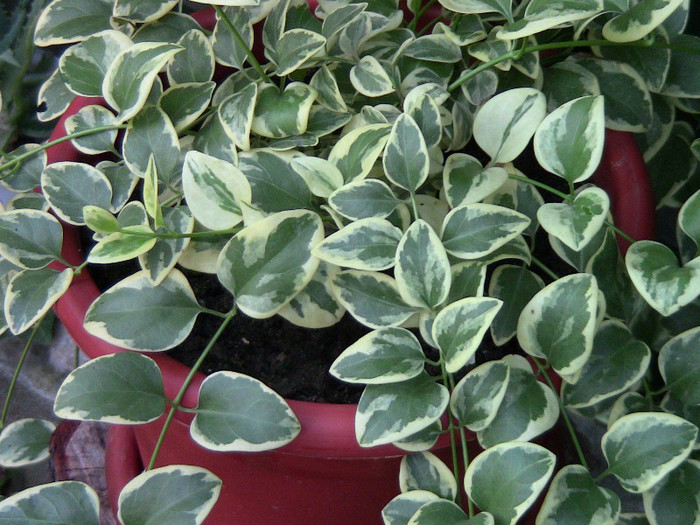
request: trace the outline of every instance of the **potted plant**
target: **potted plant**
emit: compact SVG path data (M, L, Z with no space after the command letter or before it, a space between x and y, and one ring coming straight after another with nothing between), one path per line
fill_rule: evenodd
M34 37L39 45L70 44L42 93L46 119L63 115L54 138L45 145L26 145L2 158L0 181L26 192L40 185L42 194L0 214L4 320L13 334L33 329L53 305L64 319L73 311L87 332L73 334L92 359L70 375L55 398L58 416L132 425L146 469L122 489L116 503L123 524L184 520L200 524L214 506L219 523L514 523L546 492L537 523L616 522L638 518L621 514L619 496L598 484L612 475L631 493L641 493L650 523L664 523L663 512L693 512L699 465L695 459L700 381L694 367L700 331L692 314L698 294L697 196L691 171L673 179L653 176L651 189L640 179L617 188L612 203L614 213L626 205L620 194L641 190L647 205L652 193L679 209L679 242L669 246L642 238L654 233L648 227L629 236L637 220L609 216L612 198L601 188L631 174L614 158L620 150L637 151L619 131L634 132L650 164L670 146L692 165L691 126L675 122L675 107L692 110L700 75L688 60L699 49L698 39L683 34L689 3L642 1L630 6L593 0L573 5L441 0L438 16L431 2L199 2L213 7L192 17L177 1L54 1L45 9ZM365 388L356 407L288 401L260 381L236 370L194 376L228 325L278 315L311 331L351 316L368 329L329 365L330 374ZM91 488L71 481L36 487L0 502L0 516L95 523L95 501ZM600 443L609 467L592 475L567 415L568 408L605 421L611 426ZM42 453L42 422L30 421L3 429L0 460L30 461ZM220 325L191 368L173 364L162 353L184 341L200 315L221 319ZM580 464L560 465L555 475L555 454L532 441L563 419ZM233 302L219 311L195 295L185 272L213 274ZM85 273L85 267L138 260L138 268L101 294ZM64 231L59 221L91 230L94 244L80 255L74 227ZM257 469L280 476L274 485L256 486ZM221 486L220 475L236 469L245 477ZM333 435L331 419L343 416L345 434ZM167 384L165 368L180 368L181 380ZM185 443L170 453L164 445L184 433ZM307 470L306 481L292 480L287 468ZM497 357L478 348L488 333ZM632 243L623 260L616 236ZM191 463L184 454L216 452ZM347 445L344 453L329 448L336 438ZM320 505L305 497L322 490ZM37 502L49 498L55 506L44 509ZM549 373L562 379L560 391Z

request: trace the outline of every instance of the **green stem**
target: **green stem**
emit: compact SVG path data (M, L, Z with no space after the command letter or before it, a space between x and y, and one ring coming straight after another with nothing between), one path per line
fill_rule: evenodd
M231 229L186 233L173 233L151 232L135 231L126 229L120 230L120 233L137 237L164 239L176 239L189 238L193 239L210 237L224 235L231 235L240 231L240 228L229 228Z
M4 428L9 410L10 402L20 373L25 360L31 347L32 343L40 328L46 316L42 316L34 326L21 354L20 359L16 367L8 389L0 419L0 429Z
M215 344L226 328L229 323L234 317L236 313L235 307L227 314L216 332L200 355L198 359L191 368L176 397L172 402L171 407L162 428L148 465L146 470L150 470L154 468L157 457L162 446L168 429L171 424L176 412L181 406L182 400L196 373Z
M455 428L452 422L452 417L448 410L450 440L451 446L453 469L454 476L457 486L461 487L459 462L456 437L455 432ZM454 389L454 380L451 374L447 373L444 361L441 358L441 369L444 385L449 386L450 392ZM456 502L461 508L461 490L458 488L456 498Z
M618 235L623 238L632 243L636 242L636 239L633 238L610 222L606 220L606 225L611 229Z
M569 417L559 395L556 395L560 411L571 437L578 456L581 463L588 471L589 467L577 436ZM541 375L545 380L549 387L556 393L556 389L553 384L553 383L543 367L536 358L531 359L536 365Z
M532 263L543 271L551 278L555 281L559 279L559 276L549 268L541 261L537 257L531 256Z
M469 465L470 461L465 431L463 427L459 427L460 438L462 447L463 465L464 463L465 472ZM474 506L471 498L467 497L467 501L469 518L472 518L475 514ZM458 479L458 487L460 485Z
M238 44L245 50L248 60L257 72L263 81L270 83L271 81L269 77L264 70L249 47L233 24L220 6L214 5L214 9L221 20L223 20L231 32Z
M415 192L411 191L410 196L411 203L415 220L421 219L420 218L419 213L419 209L417 200Z
M567 202L572 202L573 198L571 195L564 193L549 185L530 178L526 176L509 173L508 174L509 179L520 181L534 186L545 190L559 197L563 200Z

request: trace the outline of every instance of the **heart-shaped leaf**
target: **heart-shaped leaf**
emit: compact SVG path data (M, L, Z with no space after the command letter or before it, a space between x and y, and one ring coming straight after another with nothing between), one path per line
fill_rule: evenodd
M42 12L37 22L33 40L37 46L46 46L70 43L82 40L103 30L112 29L110 22L114 3L110 0L102 0L86 3L82 0L59 0L50 3Z
M183 50L174 56L167 68L168 79L171 85L195 82L207 82L213 79L215 63L214 52L210 41L201 29L191 29L182 35L177 43Z
M72 140L73 145L80 151L84 153L93 155L105 152L114 151L114 145L117 135L117 129L109 129L110 127L115 126L117 122L115 117L110 110L102 106L96 105L91 105L83 108L77 113L67 118L65 122L66 133L71 134L83 132L97 128L103 127L108 128L104 131L90 134L84 137L76 138Z
M483 364L473 369L460 381L452 392L450 406L454 416L471 431L476 432L485 429L493 420L504 397L510 374L510 367L503 361L492 361Z
M651 525L662 525L668 523L686 523L690 524L696 522L700 513L700 469L700 461L690 459L671 472L662 480L642 495L646 514Z
M212 94L216 86L215 82L211 81L207 82L196 82L179 84L169 87L160 97L158 101L158 105L168 116L177 132L181 133L189 128L202 116L209 106Z
M343 175L346 183L365 178L384 149L390 134L392 127L387 124L380 123L363 126L349 132L336 142L329 155L328 160L337 166Z
M607 21L603 28L603 36L608 40L615 42L632 42L643 38L661 24L673 13L684 0L671 0L660 3L654 0L642 0L624 12Z
M368 97L379 97L390 94L394 91L394 86L391 79L379 61L371 55L366 55L354 66L350 69L350 80L354 88L360 93Z
M272 138L280 138L304 134L307 128L311 106L316 98L317 94L315 90L300 82L291 82L281 93L277 86L270 84L263 85L259 88L254 111L254 115L251 126L252 131L262 136Z
M424 505L430 502L440 501L440 498L435 494L431 492L423 490L414 490L404 494L400 494L391 500L382 510L382 518L385 525L407 525L412 516Z
M431 525L444 524L448 523L454 525L494 525L493 517L489 513L483 512L470 519L464 511L455 503L448 500L443 499L436 501L432 501L425 504L413 515L407 525Z
M227 98L219 105L218 112L221 123L227 134L239 148L246 151L250 149L250 134L254 117L254 113L258 92L258 87L256 83L251 83L241 90L236 92Z
M305 62L325 46L326 42L326 38L319 34L309 30L300 28L296 28L285 32L279 40L275 59L277 64L277 69L276 74L279 76L286 76L302 66Z
M674 337L663 346L659 354L658 363L660 371L669 390L677 397L681 399L688 405L700 405L700 328L693 328Z
M678 216L678 225L682 232L695 242L696 252L696 256L700 254L700 190L691 196L682 206Z
M385 218L393 213L400 201L391 189L385 182L375 179L366 179L353 182L344 185L329 196L329 203L333 209L342 215L353 220L358 220L372 217Z
M31 487L6 498L0 501L0 520L10 523L40 523L48 525L60 525L70 523L89 525L99 525L99 498L97 494L91 487L84 483L75 481L63 481Z
M6 426L0 435L0 465L5 468L18 468L41 462L49 458L49 442L52 434L56 427L54 423L46 420L31 418L24 418L13 422Z
M158 176L160 180L167 181L180 173L175 174L180 156L180 148L178 134L168 116L162 109L155 106L147 106L129 122L122 147L125 162L131 171L141 176L145 176L150 158L154 158Z
M61 247L63 240L63 231L61 225L56 218L46 212L34 210L17 210L0 213L0 255L15 265L22 268L38 269L46 266L61 256Z
M420 129L412 117L404 112L394 123L389 136L383 158L384 171L391 182L412 193L421 186L428 176L430 161L427 148Z
M446 464L431 452L421 452L405 456L401 461L399 476L400 489L404 493L414 490L427 490L434 493L444 499L455 501L458 489L454 474Z
M507 173L503 168L495 167L484 170L480 162L472 156L462 153L456 153L448 156L443 172L443 178L446 198L452 207L479 202L490 195L505 183L508 177Z

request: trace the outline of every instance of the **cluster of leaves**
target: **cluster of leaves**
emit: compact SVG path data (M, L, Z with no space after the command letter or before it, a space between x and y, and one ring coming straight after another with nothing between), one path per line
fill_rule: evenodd
M408 2L408 17L395 1L343 2L321 0L313 11L305 1L213 2L217 17L212 31L177 9L177 0L53 0L41 16L34 37L39 45L69 44L42 92L46 119L62 114L75 97L99 97L66 120L67 139L84 154L114 156L96 163L46 161L46 145L27 144L1 159L0 181L20 194L0 215L0 294L5 298L0 327L17 334L33 329L82 269L61 259L62 222L92 229L96 243L85 263L108 264L136 258L141 269L102 294L88 310L84 328L105 340L139 352L162 352L184 341L200 314L221 316L223 328L239 313L260 319L276 315L308 328L330 326L347 313L372 330L342 353L329 370L338 379L366 386L355 415L357 442L366 447L392 443L408 451L399 474L402 491L382 512L386 525L511 524L520 519L545 488L555 470L555 454L531 442L573 409L609 425L601 444L609 468L594 480L584 457L554 474L537 521L566 524L568 519L614 524L639 518L621 515L619 496L597 483L613 474L627 491L643 494L647 521L667 524L664 512L687 513L676 523L692 523L700 508L697 455L700 329L690 313L700 297L700 199L689 170L680 180L661 177L654 183L663 204L677 206L682 259L660 242L636 241L623 259L618 247L607 194L590 182L602 155L606 128L635 132L651 165L673 147L674 164L694 165L698 142L674 117L676 107L691 111L700 95L700 39L683 34L689 2L673 0L546 2L441 0L442 13L420 31L417 23L430 4ZM296 438L300 425L284 399L257 380L234 372L217 372L203 382L190 435L198 444L219 451L259 451L281 446ZM73 371L58 393L54 408L60 417L128 424L146 423L179 409L182 396L166 401L158 367L143 353L127 353L98 358ZM119 503L123 524L140 523L153 512L163 521L182 515L199 524L216 500L220 481L200 468L174 466L148 470L125 488ZM96 523L96 499L88 486L60 483L28 490L0 503L0 517ZM0 464L21 465L38 459L49 428L29 419L7 427L0 438ZM178 266L215 275L235 300L230 312L203 309ZM449 467L429 452L443 431L464 444L470 430L485 451ZM472 368L473 357L487 331L497 346L516 340L524 352ZM540 266L535 238L537 231L571 269L564 277ZM563 191L514 166L531 141L538 164L560 181ZM560 393L545 381L550 368L564 380ZM214 82L216 66L229 69L223 82ZM257 40L264 45L264 61L251 53ZM45 510L38 501L75 502ZM460 507L462 487L467 494L466 511Z

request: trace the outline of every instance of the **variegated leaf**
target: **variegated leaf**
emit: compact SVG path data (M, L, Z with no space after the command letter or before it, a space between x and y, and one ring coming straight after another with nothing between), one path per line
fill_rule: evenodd
M17 468L35 464L43 461L49 458L49 442L56 425L50 421L32 418L23 418L8 424L2 431L0 435L0 465L4 468Z
M235 164L238 162L238 156L235 144L227 134L218 113L207 118L200 128L196 136L192 148L205 153Z
M430 502L440 501L440 498L435 494L431 492L423 490L413 490L406 493L401 494L392 499L382 510L382 518L385 525L407 525L409 521L422 506Z
M350 80L354 88L360 93L368 97L379 97L390 94L394 91L394 86L392 80L379 61L374 57L370 55L366 55L354 66L350 69Z
M2 165L11 160L11 157L27 154L32 151L40 147L38 144L29 143L21 145L0 161L0 173L2 176L2 186L14 192L26 192L31 191L40 184L40 176L47 163L47 155L46 151L42 149L32 153L32 155L10 170L5 170Z
M0 501L0 520L8 523L19 524L40 523L48 525L60 525L70 523L79 523L83 525L99 525L99 498L97 494L91 487L84 483L76 481L61 481L32 487L12 495Z
M503 168L494 167L484 170L480 162L472 156L462 153L456 153L447 158L443 173L443 181L447 200L453 208L465 204L470 204L479 202L490 195L505 183L508 177L507 173Z
M147 271L150 279L155 284L160 283L177 263L181 255L190 243L190 238L187 234L193 233L195 220L187 207L164 208L163 216L164 226L170 232L183 235L179 238L158 238L152 248L139 256L139 263L142 269Z
M83 108L77 113L69 117L65 122L66 133L71 134L83 132L97 128L103 127L108 128L115 126L117 122L115 117L110 110L98 105L91 105ZM115 152L114 145L117 135L117 129L107 129L104 131L90 134L83 137L72 139L72 143L77 149L83 153L94 155L105 152Z
M167 76L171 85L193 82L207 82L213 79L215 65L214 52L211 44L204 32L198 29L192 29L183 34L177 43L184 50L175 55L167 67Z
M327 160L319 157L304 156L294 158L291 162L291 167L304 179L312 193L317 196L324 198L328 198L333 192L341 187L344 181L342 174L338 168Z
M504 264L497 267L491 277L488 295L503 301L503 306L499 311L491 325L491 333L494 343L499 346L504 344L516 335L519 316L526 305L545 285L541 278L524 267Z
M61 225L56 218L45 212L34 210L16 210L0 213L0 255L15 265L22 268L36 269L43 268L61 256L61 247L63 240L63 233Z
M302 28L296 28L285 32L281 37L277 45L277 51L275 59L277 66L276 74L279 76L286 76L303 66L306 61L312 57L324 47L326 43L326 38L318 33Z
M440 4L450 10L459 13L471 14L490 13L498 13L508 20L512 20L512 0L440 0Z
M483 512L470 519L466 513L455 502L444 499L428 502L419 509L411 518L407 525L432 525L446 523L464 525L494 525L493 517L488 513Z
M533 357L544 358L550 362L555 371L570 382L575 383L578 375L591 354L596 327L598 290L595 278L588 274L574 274L555 281L536 294L523 310L518 321L517 334L518 340L522 348Z
M269 450L283 446L293 440L298 434L301 428L297 419L285 400L271 389L252 377L230 371L221 371L208 376L201 385L196 415L190 427L190 434L195 441L206 448L218 451L237 451L248 452Z
M53 0L42 12L37 22L34 34L34 43L38 46L48 46L60 44L66 44L82 40L103 30L111 29L110 19L112 14L113 2L109 0L97 0L93 1L77 0Z
M462 60L462 52L459 46L450 40L447 36L438 34L431 34L421 36L409 42L402 50L402 56L409 57L416 60L425 60L430 62L449 63L456 63Z
M625 489L631 492L638 493L648 491L667 474L680 465L690 454L698 434L698 427L675 415L656 412L643 412L626 415L617 420L603 436L601 445L609 466L608 472L615 475Z
M600 87L594 74L571 59L553 64L543 70L544 80L542 89L548 99L548 110L552 111L569 101L580 97L600 95Z
M385 173L391 182L413 194L425 181L429 173L430 161L427 148L420 129L411 116L407 114L401 114L394 123L390 134L382 160Z
M547 0L534 0L528 3L523 19L506 24L503 29L498 32L498 37L511 40L533 35L561 25L565 25L575 21L588 19L603 11L603 0L573 0L554 2Z
M176 5L178 0L116 0L113 10L113 16L119 19L123 19L131 22L142 23L152 22L162 17Z
M128 524L164 522L169 523L186 523L196 525L202 524L216 502L220 493L222 482L217 476L200 467L184 465L172 465L146 471L127 483L119 494L118 505L118 519L123 523Z
M60 271L49 268L31 269L20 271L12 278L5 293L4 304L4 315L11 332L16 335L24 332L37 322L67 290L73 280L73 270L69 268Z
M165 399L161 374L160 370L153 360L138 353L125 352L107 355L89 361L71 372L61 385L54 401L54 412L61 418L86 421L99 421L118 424L138 424L152 421L160 417L165 411Z
M166 113L173 125L176 131L180 133L192 126L207 109L216 84L211 82L201 82L181 83L170 87L161 95L158 101L158 106Z
M451 373L455 373L465 366L473 356L502 304L501 300L490 298L484 298L468 297L446 306L436 317L432 329L432 337L440 350L445 363L446 370Z
M345 308L341 306L333 295L331 284L332 277L341 269L322 260L311 281L286 305L277 314L296 325L308 328L326 328L339 322L345 313Z
M386 183L377 179L362 179L344 185L329 195L328 202L335 211L352 220L359 220L369 218L377 218L382 219L390 216L401 202Z
M236 29L242 41L235 37L228 24L224 19L217 15L217 21L211 39L216 62L220 64L240 70L244 69L245 63L248 59L247 50L253 48L254 36L249 10L238 6L224 8L224 14L228 20Z
M154 106L147 106L134 117L129 123L124 138L122 149L124 160L130 170L141 177L145 177L150 157L154 158L158 178L163 181L169 181L176 176L176 169L180 155L180 148L177 131L168 116L161 108Z
M87 331L96 336L114 344L138 351L161 351L169 349L180 343L188 336L201 309L185 276L174 268L158 286L153 285L145 271L138 272L121 281L105 292L91 305L86 314L84 326Z
M423 372L425 361L425 356L419 341L411 332L403 328L383 328L371 332L361 338L342 352L331 366L330 373L341 380L354 383L367 384L383 384L403 381L415 377Z
M698 79L699 64L694 59L700 49L700 37L689 34L679 34L671 37L671 46L672 50L670 67L662 90L662 94L674 97L685 97L696 98L700 97L700 83Z
M311 255L311 251L323 238L323 226L319 216L309 211L298 210L280 212L265 218L242 230L232 238L224 249L219 259L218 278L234 296L237 305L245 314L255 318L266 318L275 314L310 282L318 266L319 260Z
M355 419L355 429L358 442L362 447L370 447L401 440L423 429L438 420L444 412L449 402L449 393L444 386L436 383L427 373L423 372L419 376L402 382L367 386L360 399Z
M467 297L480 297L484 295L484 289L486 278L486 264L476 261L467 261L459 263L451 267L452 279L450 291L448 296L447 303L452 303Z
M404 101L404 111L414 119L420 129L428 149L429 150L439 144L442 137L442 130L440 112L439 106L430 95L419 90L413 90ZM417 95L411 96L414 92Z
M626 11L607 21L603 28L603 36L608 40L615 42L632 42L644 38L672 14L684 0L668 0L660 3L655 0L640 0L637 4L633 5Z
M476 432L484 430L494 419L505 395L510 375L510 367L503 361L492 361L483 364L471 370L459 382L453 391L451 397L450 406L452 414L471 431Z
M41 122L48 122L61 116L66 110L75 97L75 94L69 90L62 78L59 69L56 69L52 75L43 83L38 94L37 107L37 119Z
M132 226L124 228L118 232L112 233L101 239L91 250L87 259L91 264L106 264L126 261L137 257L147 252L156 245L157 239L153 234L152 230L147 226Z
M252 83L224 100L219 106L218 113L221 124L225 132L236 145L236 146L245 151L250 150L250 134L252 126L256 101L258 92L257 84Z
M673 394L688 405L700 405L700 328L695 327L674 337L663 346L659 354L658 361L659 369L668 389Z
M266 84L261 86L258 91L251 128L253 132L264 137L273 138L283 138L302 134L306 131L311 107L317 96L317 92L305 84L298 82L292 82L286 86L282 93L276 85Z
M388 140L392 128L387 124L371 124L353 130L337 141L330 152L328 160L337 166L343 175L346 183L362 179L368 175L375 162L382 152Z
M470 463L465 476L465 491L480 509L492 514L496 525L514 525L534 502L545 487L554 470L555 455L541 446L530 443L502 443L482 452Z
M643 494L644 509L651 525L662 525L668 523L695 525L700 521L700 461L694 460L688 460L679 467L671 472L663 479L648 491Z
M310 80L309 85L318 92L317 102L324 107L331 111L343 113L347 111L347 107L341 93L336 79L333 72L329 69L327 65L322 65ZM344 7L352 8L360 4L350 4Z
M442 460L430 452L422 452L405 456L401 461L399 476L399 482L402 494L414 490L427 490L434 493L443 499L454 501L459 489L454 474Z
M681 208L678 217L678 226L683 233L695 242L695 256L700 255L700 190L688 198Z

